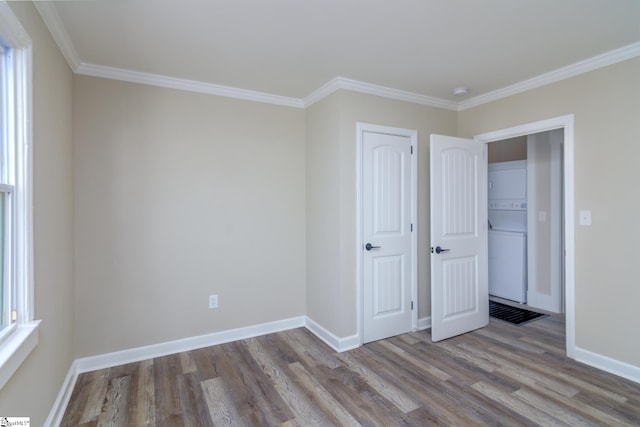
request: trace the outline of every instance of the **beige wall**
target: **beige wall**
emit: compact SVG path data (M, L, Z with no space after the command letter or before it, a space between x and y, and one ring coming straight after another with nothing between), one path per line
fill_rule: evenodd
M488 144L488 163L522 160L527 160L527 139L525 135L520 137L512 138L502 141L498 141Z
M535 269L536 283L528 283L529 290L546 295L551 295L551 261L550 257L552 244L560 245L560 242L551 242L551 223L557 219L552 217L551 206L551 157L550 132L544 132L531 136L531 142L532 146L529 152L533 154L531 161L535 166L535 175L531 178L535 180L536 193L529 195L528 200L534 204L536 211L534 215L535 227L535 264L527 267ZM544 221L539 220L542 212L546 217ZM530 239L533 230L528 230Z
M33 121L34 177L33 191L34 229L35 318L43 320L39 329L39 344L9 381L0 391L0 415L30 416L32 425L38 426L43 424L60 389L74 357L73 350L73 184L72 119L72 74L33 6L30 2L12 2L10 6L30 36L33 43Z
M34 41L34 204L36 317L42 320L39 345L0 392L0 413L29 415L36 426L43 423L73 359L306 314L340 338L356 334L355 126L357 121L419 130L418 240L419 244L419 317L429 316L429 133L468 136L569 113L576 116L575 153L576 208L593 210L593 227L576 227L576 336L578 346L640 367L640 341L632 339L640 327L635 311L640 294L636 244L640 239L635 185L640 179L639 158L640 58L458 113L340 90L306 110L289 108L87 77L73 77L31 3L16 2L11 5ZM207 297L214 292L220 296L220 309L207 309Z
M342 316L341 304L343 289L340 279L340 272L342 261L340 250L340 189L341 185L340 168L340 144L339 125L340 95L334 94L307 108L306 113L306 255L307 316L325 328L341 337L353 334L352 325L344 328L345 321Z
M356 123L360 122L418 130L418 264L419 318L428 317L430 313L429 211L429 137L430 133L454 134L456 130L456 112L346 91L338 91L307 110L307 143L308 157L307 190L309 198L315 198L316 191L326 194L336 191L331 197L326 197L327 204L314 203L319 210L312 212L308 203L307 229L328 227L329 223L338 225L338 235L332 234L320 257L312 257L313 238L307 240L308 296L307 306L308 316L339 337L347 337L357 333L356 232ZM321 150L325 156L311 156L312 150ZM320 280L316 275L325 268ZM326 144L323 148L311 146L317 144ZM340 262L331 262L337 255ZM327 285L326 280L338 281ZM336 136L336 119L339 123ZM312 294L320 297L311 298Z
M576 343L578 347L640 367L640 340L634 338L640 328L640 318L635 315L640 297L640 288L637 284L640 276L640 265L637 261L637 246L640 239L640 226L637 220L640 202L636 196L640 173L637 163L640 156L640 123L638 116L640 109L640 57L553 84L460 112L458 118L458 134L465 137L571 113L575 114L575 244L576 280L575 289L576 325ZM593 214L593 225L588 227L579 226L577 216L580 209L591 209Z
M305 118L303 110L76 75L74 88L75 150L76 358L305 315ZM208 309L208 295L219 294L219 309Z

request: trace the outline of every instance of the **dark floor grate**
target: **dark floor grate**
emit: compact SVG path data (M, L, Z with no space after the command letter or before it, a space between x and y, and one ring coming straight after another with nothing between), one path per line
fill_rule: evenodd
M543 314L520 308L511 306L493 301L489 301L490 304L489 309L489 316L520 326L532 321L548 316L547 314Z

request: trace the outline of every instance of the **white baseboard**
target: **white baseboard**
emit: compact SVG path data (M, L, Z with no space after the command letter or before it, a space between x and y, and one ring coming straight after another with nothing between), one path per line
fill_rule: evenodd
M263 335L306 326L306 316L292 318L245 327L146 346L78 359L73 362L46 421L44 426L59 426L79 374L168 355L191 350L259 336Z
M638 383L640 383L640 367L623 362L577 347L575 347L573 353L575 360L599 369Z
M358 334L342 338L338 337L307 316L306 321L306 328L324 342L338 352L342 352L359 347L361 345Z
M301 327L305 327L320 339L339 352L358 347L360 343L357 335L343 338L339 338L306 316L292 318L224 331L146 346L77 359L73 361L44 426L54 427L60 424L79 374L168 355L196 349L269 334Z
M281 331L305 326L305 316L293 318L224 331L161 343L99 355L83 358L76 360L78 373L82 373L149 359L230 342L254 337Z
M78 375L76 360L71 365L56 399L48 416L44 424L45 427L59 426L73 391Z
M417 331L418 330L422 330L426 329L431 328L431 317L429 316L430 317L426 317L418 319Z
M45 426L59 426L63 416L79 374L91 371L154 358L191 350L259 336L301 327L305 327L311 332L337 352L342 352L361 346L358 334L341 338L335 335L310 318L305 316L298 317L188 338L115 352L85 358L77 359L72 363L59 393L46 421ZM635 382L640 383L640 367L628 364L576 347L574 355L576 360ZM431 327L431 317L426 317L418 320L418 330L426 329Z

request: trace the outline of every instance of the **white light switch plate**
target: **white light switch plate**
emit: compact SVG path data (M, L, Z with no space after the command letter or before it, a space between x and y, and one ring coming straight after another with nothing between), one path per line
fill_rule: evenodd
M209 298L209 308L218 308L218 295L210 295Z
M592 225L591 212L590 210L580 210L579 213L579 224L582 226L590 226Z

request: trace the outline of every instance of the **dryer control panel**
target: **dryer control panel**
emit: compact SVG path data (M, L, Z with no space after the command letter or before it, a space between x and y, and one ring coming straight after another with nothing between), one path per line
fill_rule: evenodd
M526 200L488 200L488 209L497 210L527 210L527 204Z

